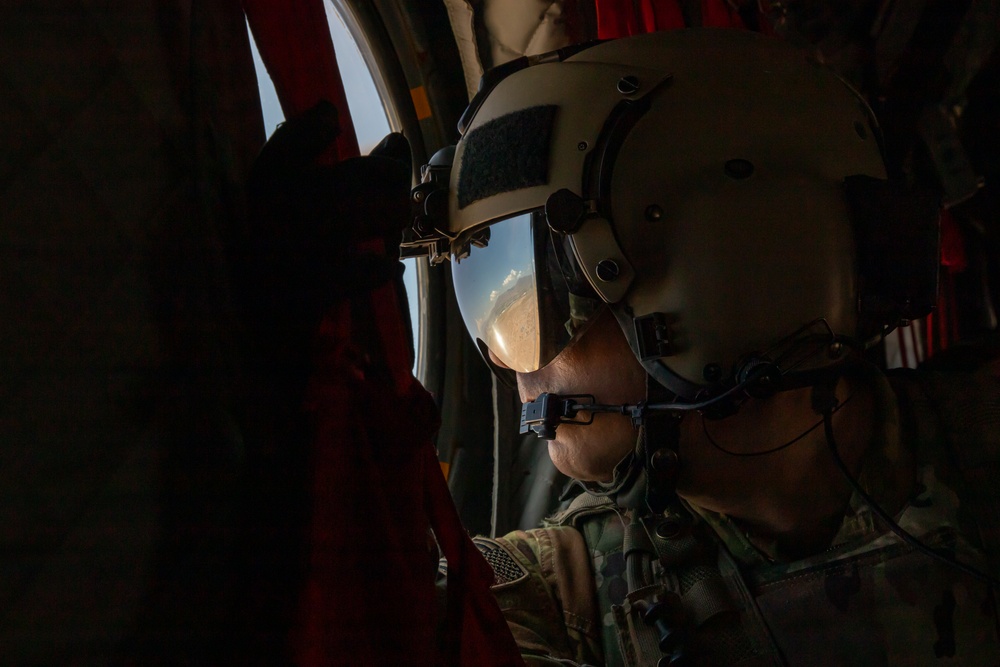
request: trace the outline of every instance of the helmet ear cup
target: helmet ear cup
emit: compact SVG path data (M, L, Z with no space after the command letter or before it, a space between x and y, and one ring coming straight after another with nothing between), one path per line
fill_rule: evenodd
M753 398L762 399L772 396L780 389L783 373L776 363L765 357L751 355L738 362L734 377L738 385L743 385L745 392Z
M778 392L781 388L784 375L779 366L767 357L755 354L743 357L735 366L732 381L735 387L742 387L743 393L738 392L726 398L719 400L708 407L700 411L705 418L711 420L720 420L737 413L746 396L758 399L766 399ZM723 387L732 386L725 383Z

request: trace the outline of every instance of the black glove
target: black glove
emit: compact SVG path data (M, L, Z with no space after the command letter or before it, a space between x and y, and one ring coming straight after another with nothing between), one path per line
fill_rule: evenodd
M316 160L328 150L339 131L336 109L329 102L322 102L309 111L282 124L264 146L254 164L249 179L249 224L238 260L238 280L246 321L266 365L296 384L304 382L308 369L310 342L324 313L337 301L400 278L402 270L397 250L403 228L410 217L409 200L412 172L409 143L401 134L390 134L367 156L348 159L333 165L318 164ZM371 239L383 240L386 254L358 252L358 244Z

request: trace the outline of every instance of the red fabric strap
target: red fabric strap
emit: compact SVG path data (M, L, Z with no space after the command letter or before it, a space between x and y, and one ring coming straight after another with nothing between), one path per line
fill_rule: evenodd
M336 140L336 154L327 157L330 163L359 155L357 140L335 54L323 0L243 0L244 11L262 60L273 82L285 117L291 118L314 106L323 98L337 107L341 131Z
M677 0L599 0L595 0L598 39L609 39L659 31L685 28L686 24L681 7ZM745 28L743 21L737 12L724 0L701 0L701 25L707 27Z
M465 533L441 472L431 439L438 426L434 401L411 375L407 341L395 286L389 283L336 305L325 316L316 337L314 365L305 407L305 418L311 419L311 515L307 532L308 569L300 599L298 625L291 642L295 663L302 666L378 664L523 665L515 642L489 588L493 572ZM294 117L325 98L337 107L341 132L323 162L338 162L359 153L327 23L323 0L243 0L248 21L287 118ZM447 656L437 652L434 576L436 553L429 548L427 528L431 527L449 563ZM356 255L386 255L385 241L373 238L354 247Z

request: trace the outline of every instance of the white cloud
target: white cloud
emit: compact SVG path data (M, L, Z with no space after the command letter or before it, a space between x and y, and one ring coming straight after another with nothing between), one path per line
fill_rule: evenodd
M495 302L500 295L505 290L502 288L507 288L518 280L523 276L523 271L511 270L510 274L507 275L502 282L501 289L492 291L489 298L491 303Z

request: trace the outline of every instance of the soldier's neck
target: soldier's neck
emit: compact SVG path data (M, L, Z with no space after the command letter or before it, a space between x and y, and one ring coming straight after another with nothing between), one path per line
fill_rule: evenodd
M784 392L764 401L748 401L737 415L718 421L704 421L697 415L684 423L680 451L682 463L678 481L678 494L689 502L736 519L756 541L777 545L777 551L787 557L801 557L824 550L836 534L853 490L835 463L825 435L820 416L812 410L810 389ZM842 406L832 417L839 454L855 477L872 436L874 421L872 391L843 381L837 386L837 396ZM761 454L796 440L793 444L772 453Z

